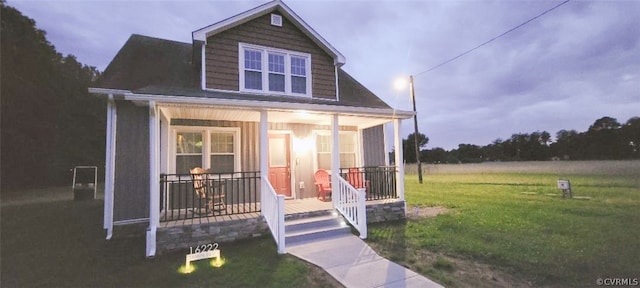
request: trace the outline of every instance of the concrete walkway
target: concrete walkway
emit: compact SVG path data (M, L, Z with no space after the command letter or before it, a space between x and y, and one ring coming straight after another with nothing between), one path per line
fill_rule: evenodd
M310 242L294 244L286 247L288 253L321 267L346 287L350 288L361 287L444 287L426 278L380 256L363 241L356 236L350 234L342 236Z

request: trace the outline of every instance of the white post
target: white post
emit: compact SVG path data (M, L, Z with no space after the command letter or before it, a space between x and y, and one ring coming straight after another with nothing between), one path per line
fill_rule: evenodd
M149 171L150 187L149 191L150 195L149 212L149 227L147 231L147 243L146 256L149 257L154 257L156 252L156 231L159 224L160 179L159 178L159 120L157 108L155 101L150 101L149 104L149 155L150 167Z
M286 253L285 238L285 234L284 211L284 196L282 195L277 195L277 203L278 223L277 228L278 226L278 244L277 253L280 254L284 254Z
M367 233L366 200L366 189L361 187L358 191L357 211L358 223L360 235L359 237L362 239L366 239L367 237Z
M110 240L112 238L113 226L113 210L114 188L115 166L116 143L117 107L113 99L113 95L109 95L107 105L107 119L106 138L105 173L104 207L104 221L103 226L107 231L106 240Z
M332 115L331 127L332 131L331 136L331 172L332 194L331 196L334 208L339 202L340 194L340 190L338 177L340 170L340 161L339 154L340 156L339 145L339 116L336 114Z
M394 134L395 156L395 163L397 167L396 178L396 189L400 200L403 201L405 200L404 189L404 175L403 150L401 134L401 119L394 119Z
M259 162L261 182L267 181L264 179L268 179L268 112L265 110L260 112L260 147L260 151L259 155L260 159ZM261 206L264 202L264 194L267 193L267 189L266 185L261 185ZM264 211L265 210L261 209L261 214L264 215Z

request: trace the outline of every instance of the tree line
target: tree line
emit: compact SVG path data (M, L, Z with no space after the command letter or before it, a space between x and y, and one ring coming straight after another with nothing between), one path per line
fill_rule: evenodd
M96 68L82 64L72 55L61 55L46 38L46 32L36 28L35 21L25 16L18 10L0 1L2 42L0 40L1 80L0 90L1 100L1 180L2 188L27 187L47 185L71 185L71 169L77 165L91 165L104 166L106 107L106 100L89 95L88 90L89 84L101 74Z
M508 139L496 139L490 145L481 146L470 144L459 144L458 148L448 151L442 148L425 149L429 138L419 132L420 160L425 163L475 163L487 161L533 161L556 160L607 160L640 159L640 117L632 117L622 124L614 118L606 116L595 121L587 131L581 132L574 130L560 130L555 135L555 141L547 131L538 131L530 133L515 133ZM407 163L416 163L414 139L413 133L403 140L404 158Z

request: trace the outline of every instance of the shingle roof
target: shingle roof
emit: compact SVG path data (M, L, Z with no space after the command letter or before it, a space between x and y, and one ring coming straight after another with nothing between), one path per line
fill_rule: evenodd
M114 58L95 84L95 88L101 88L127 90L140 94L195 97L202 97L226 99L243 99L261 101L305 103L374 108L392 108L343 70L338 68L338 85L340 94L339 101L330 101L322 99L285 96L273 96L265 97L261 95L205 91L200 88L200 45L196 45L134 34L128 40Z

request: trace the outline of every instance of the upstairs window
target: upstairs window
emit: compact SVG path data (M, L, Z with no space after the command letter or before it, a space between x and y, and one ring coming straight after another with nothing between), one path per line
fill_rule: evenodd
M244 50L244 82L245 88L250 89L262 90L262 55L261 51L251 50Z
M240 91L297 96L311 97L311 58L310 54L241 43L239 44L240 82Z
M291 56L291 84L293 93L300 93L305 94L307 89L306 86L307 79L306 75L306 59L301 57Z
M268 78L269 86L269 91L285 92L285 56L280 54L270 53L268 54L268 58L269 80Z

